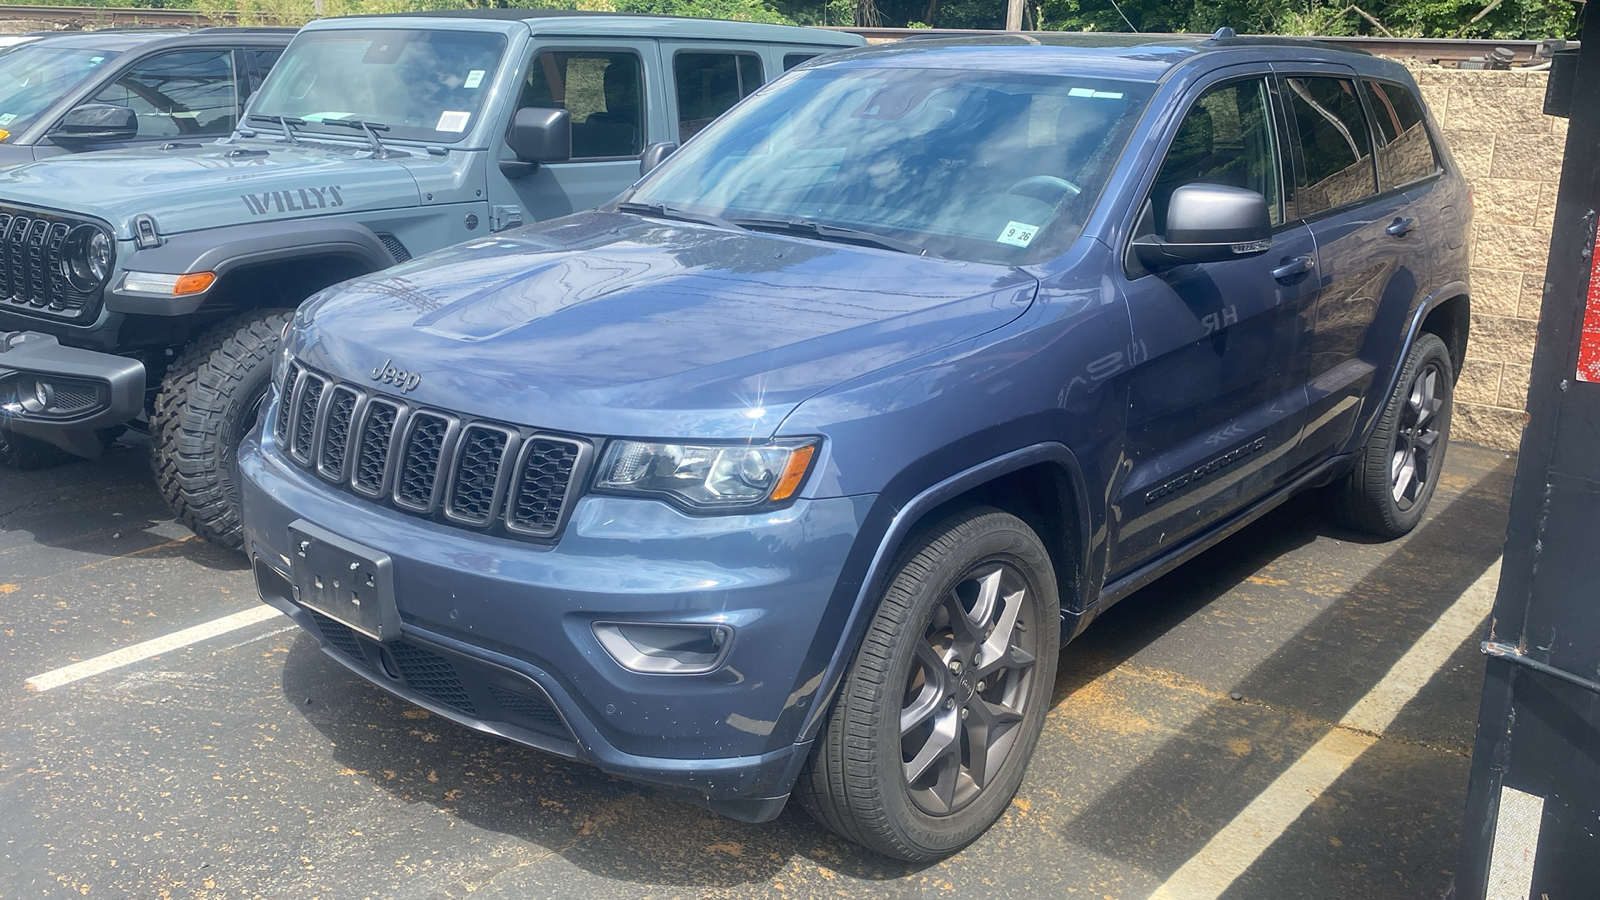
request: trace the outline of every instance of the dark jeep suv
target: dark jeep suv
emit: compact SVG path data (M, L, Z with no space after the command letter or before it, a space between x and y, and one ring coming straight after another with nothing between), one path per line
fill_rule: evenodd
M1415 527L1437 484L1467 332L1466 186L1402 66L1307 41L1238 39L1225 32L1207 40L1167 36L946 39L850 51L802 66L727 113L610 206L478 240L324 292L297 313L278 361L272 410L242 452L246 537L261 595L315 635L329 654L372 682L455 721L666 788L748 822L775 817L793 791L823 825L892 857L930 861L974 841L1008 806L1041 731L1061 646L1107 607L1303 489L1326 485L1352 524L1391 537Z

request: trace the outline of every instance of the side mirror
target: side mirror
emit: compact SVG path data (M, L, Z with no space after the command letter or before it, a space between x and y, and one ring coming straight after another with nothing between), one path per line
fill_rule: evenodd
M671 142L660 142L651 144L645 149L640 161L640 177L644 176L657 167L678 148L678 144Z
M130 108L111 104L87 103L78 106L68 111L60 123L50 134L51 138L70 141L106 141L131 140L138 135L138 124L135 112Z
M1271 248L1272 228L1267 201L1260 193L1246 189L1202 183L1181 186L1172 193L1167 210L1166 234L1161 237L1141 237L1133 243L1140 263L1153 270L1194 263L1214 262L1251 257L1265 252Z
M537 107L526 107L516 111L508 137L508 144L519 160L532 163L562 162L571 159L572 136L570 114L564 109Z

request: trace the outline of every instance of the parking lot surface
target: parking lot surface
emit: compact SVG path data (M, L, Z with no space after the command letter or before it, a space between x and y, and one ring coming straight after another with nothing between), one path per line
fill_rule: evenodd
M1403 541L1372 544L1331 524L1315 495L1299 498L1111 610L1062 653L1053 710L1012 810L973 847L942 863L916 868L876 858L818 828L794 803L774 824L742 825L589 768L469 731L385 695L321 653L314 640L259 604L242 558L201 543L170 519L150 484L146 443L128 437L103 459L30 474L0 470L0 637L0 896L279 897L883 897L938 896L1121 898L1441 898L1451 882L1483 666L1476 642L1501 545L1514 461L1501 452L1457 444L1425 524Z

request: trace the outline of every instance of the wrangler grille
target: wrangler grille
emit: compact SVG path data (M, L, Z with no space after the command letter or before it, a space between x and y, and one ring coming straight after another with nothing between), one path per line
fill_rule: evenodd
M293 362L286 374L274 423L274 438L292 461L356 493L410 513L476 529L500 531L525 538L552 538L559 533L592 457L591 445L583 440L538 433L497 422L470 420L436 409L414 408L384 395L370 394L351 384L332 381Z
M63 248L70 233L84 222L47 213L26 211L10 207L0 207L0 309L11 308L60 319L77 320L93 317L99 311L100 289L85 292L75 287L68 281L63 264Z

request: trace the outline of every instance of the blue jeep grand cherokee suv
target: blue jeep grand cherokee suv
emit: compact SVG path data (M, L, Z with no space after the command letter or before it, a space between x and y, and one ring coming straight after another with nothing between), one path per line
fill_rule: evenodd
M972 842L1003 812L1020 781L1050 702L1059 647L1110 605L1302 489L1326 484L1352 523L1391 537L1415 526L1437 483L1467 331L1466 188L1404 68L1314 43L1217 36L922 40L834 55L803 66L723 116L610 206L465 244L326 291L300 310L287 335L271 410L243 453L245 530L261 595L315 635L329 654L374 683L455 721L669 789L745 821L773 818L793 791L825 826L894 858L930 861Z

